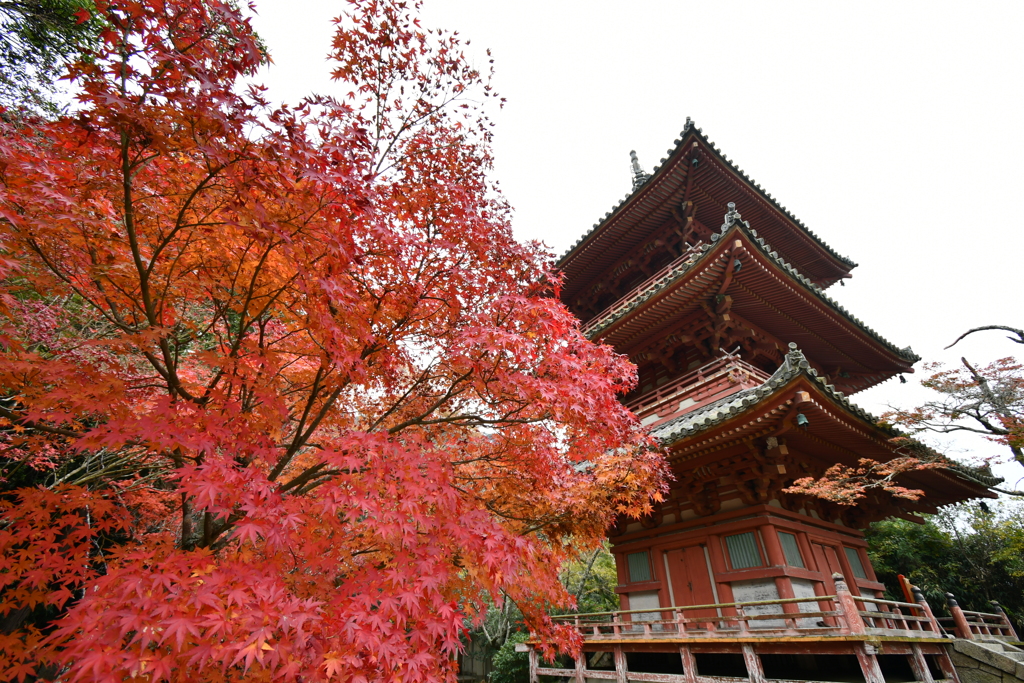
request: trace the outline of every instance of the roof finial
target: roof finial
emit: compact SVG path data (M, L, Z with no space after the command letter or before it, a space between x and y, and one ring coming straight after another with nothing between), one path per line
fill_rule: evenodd
M651 176L643 170L639 163L636 151L635 150L630 152L631 163L633 178L633 190L635 191L647 181Z
M730 228L735 224L741 220L741 214L737 211L735 202L729 202L727 205L727 212L724 218L723 230Z

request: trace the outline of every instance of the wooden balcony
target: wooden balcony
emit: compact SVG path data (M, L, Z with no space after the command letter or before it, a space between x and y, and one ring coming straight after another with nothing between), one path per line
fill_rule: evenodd
M835 574L835 594L763 601L663 607L650 609L554 616L553 621L571 626L583 639L583 652L614 654L614 670L591 668L585 655L576 659L574 668L542 664L534 642L520 646L530 653L530 681L537 683L541 677L556 677L581 683L598 678L620 682L651 681L658 683L721 683L725 681L767 683L759 656L774 654L853 654L866 682L883 683L885 679L875 655L881 652L906 656L917 681L958 680L943 646L949 639L925 601L909 603L852 595L841 575ZM744 660L748 678L700 675L697 662L702 653L733 653ZM634 671L627 665L627 653L673 653L681 658L679 674ZM933 657L942 671L931 676L926 657ZM812 680L848 680L825 677Z
M704 242L700 242L688 248L679 256L661 268L648 278L630 290L610 305L589 320L582 328L583 333L588 336L600 326L609 320L613 320L632 309L643 296L658 283L666 278L670 279L679 273L686 270L698 257L703 252Z
M552 617L556 622L571 624L588 644L603 642L656 642L705 641L711 639L741 640L745 641L802 638L820 639L859 636L869 639L913 639L944 640L946 636L937 620L919 604L883 600L867 597L848 595L845 608L839 596L821 596L751 602L672 607ZM693 613L710 611L716 614L699 616ZM801 609L787 609L790 605Z
M736 356L727 355L716 359L640 396L627 400L625 405L641 419L646 426L653 426L696 409L744 389L761 385L770 378L769 374Z

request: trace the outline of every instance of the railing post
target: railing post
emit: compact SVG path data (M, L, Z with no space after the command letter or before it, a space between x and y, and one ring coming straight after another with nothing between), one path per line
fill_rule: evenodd
M626 655L620 644L614 647L614 658L616 677L617 683L628 683Z
M735 609L737 616L738 626L741 635L746 635L749 631L749 626L746 619L746 613L742 606L737 605Z
M861 618L857 604L852 595L841 573L833 573L832 578L835 583L836 597L839 609L847 623L847 627L852 634L862 634L866 633L865 623Z
M1014 641L1019 641L1016 631L1011 621L999 602L992 600L991 603L996 609L1001 616Z
M963 639L973 640L973 634L970 625L952 593L946 593L947 603L954 620L959 637Z
M586 667L586 652L581 651L578 657L575 658L575 683L586 683L586 675L585 671Z
M914 599L921 607L923 615L929 620L930 628L936 635L940 635L942 632L941 628L928 603L921 589L917 586L911 586Z
M538 653L535 647L531 646L528 653L529 665L529 679L530 683L539 683L538 666Z

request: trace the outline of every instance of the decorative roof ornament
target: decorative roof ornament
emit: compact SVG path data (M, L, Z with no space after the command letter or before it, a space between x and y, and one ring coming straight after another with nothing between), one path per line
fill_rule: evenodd
M729 202L727 205L728 210L724 218L724 223L721 230L727 230L737 223L742 221L740 213L736 210L736 206L734 202Z
M635 150L630 152L631 164L633 179L633 191L635 191L650 179L651 175L645 172L639 163L636 151Z

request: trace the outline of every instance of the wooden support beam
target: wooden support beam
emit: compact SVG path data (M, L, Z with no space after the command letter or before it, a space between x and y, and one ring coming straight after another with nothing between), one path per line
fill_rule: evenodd
M911 644L912 655L909 657L911 666L917 681L921 683L935 683L922 651L920 645L916 643Z
M751 644L742 644L742 652L750 683L764 683L766 681L761 663Z
M531 646L528 653L529 665L529 679L530 683L539 683L538 666L538 653L536 648Z
M616 645L614 649L614 659L617 683L628 683L626 656L621 645Z
M886 683L883 675L875 655L875 646L866 643L855 648L856 655L861 668L865 683Z
M688 645L681 645L679 649L684 673L683 674L686 683L698 683L698 676L695 658Z
M939 665L943 673L945 679L953 681L955 683L961 683L957 672L949 655L948 647L943 647L941 652L938 656Z

